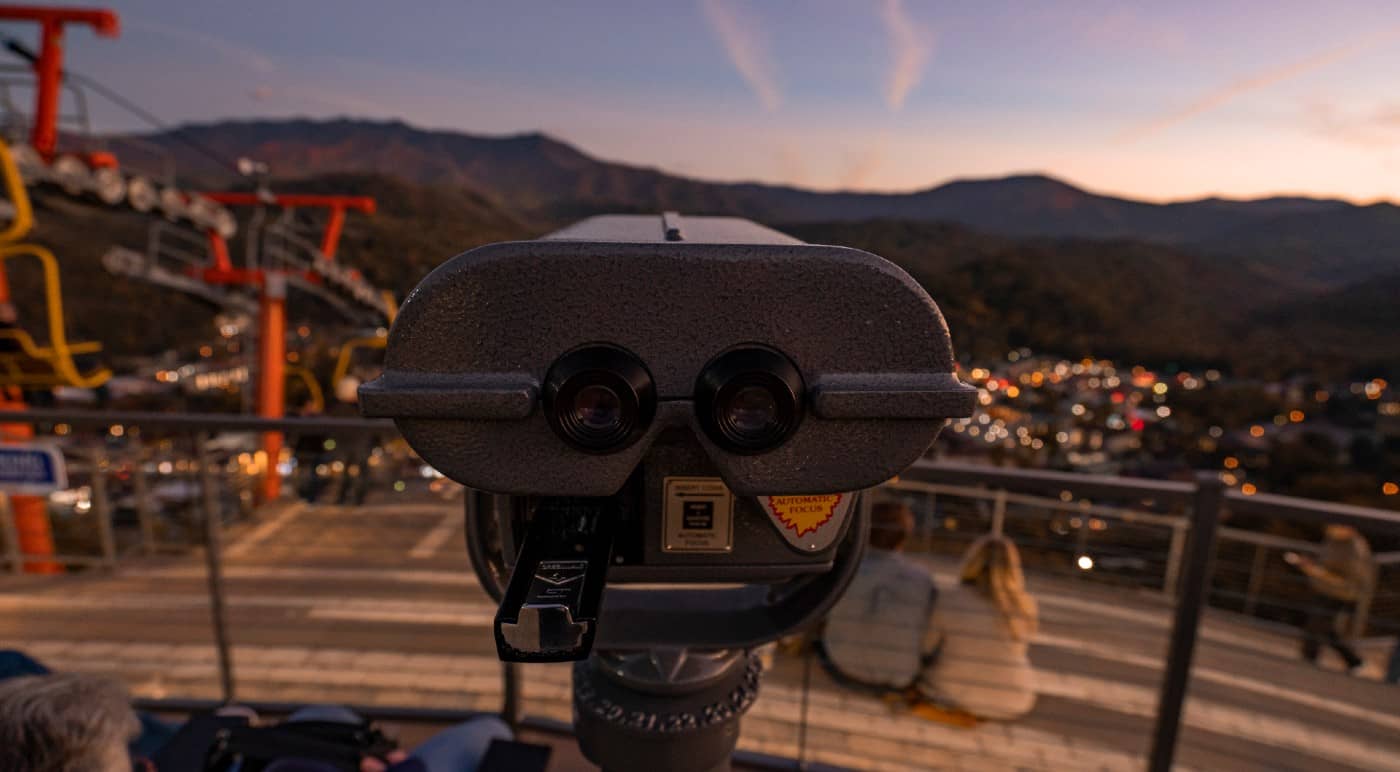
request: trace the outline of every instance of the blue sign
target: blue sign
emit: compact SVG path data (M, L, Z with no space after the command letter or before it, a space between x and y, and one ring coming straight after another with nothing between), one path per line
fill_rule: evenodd
M53 446L40 444L7 445L0 445L0 491L13 494L40 494L67 488L66 470L61 452Z

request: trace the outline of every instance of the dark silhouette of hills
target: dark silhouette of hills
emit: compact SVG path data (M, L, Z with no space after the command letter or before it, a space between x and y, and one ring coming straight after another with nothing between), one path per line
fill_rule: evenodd
M1285 279L1338 286L1400 264L1400 207L1387 203L1360 206L1332 198L1280 197L1246 200L1213 198L1158 204L1089 192L1042 174L962 180L908 193L822 192L775 185L712 182L671 175L659 170L599 160L542 133L492 137L415 128L401 122L284 120L227 122L186 126L179 132L230 157L247 156L270 164L276 176L294 178L337 172L366 172L390 175L415 183L466 187L526 220L557 223L595 212L675 209L692 213L737 214L772 223L854 222L876 219L958 223L1001 236L1136 240L1196 248L1214 254L1239 257L1285 273ZM172 150L184 172L209 181L224 181L226 173L168 133L145 138Z
M866 248L901 265L926 287L948 316L960 355L986 360L1019 345L1070 355L1108 356L1136 362L1221 367L1266 376L1294 370L1400 376L1400 337L1394 336L1400 284L1400 210L1389 204L1358 206L1344 201L1312 198L1216 199L1157 204L1094 194L1043 175L960 181L906 194L825 193L778 186L706 182L599 160L539 133L500 138L419 130L397 122L335 121L251 121L196 126L181 130L229 157L248 156L271 164L278 190L374 195L381 209L373 218L352 218L342 252L373 281L403 294L440 262L462 250L493 241L534 237L581 216L604 211L659 211L735 214L761 220L809 241ZM112 244L143 247L146 221L41 195L37 241L53 245L63 262L68 315L78 335L102 339L111 354L150 352L210 335L209 308L136 283L111 281L99 266L100 255ZM172 150L184 175L203 186L247 186L169 134L151 138ZM15 270L23 319L42 318L19 291L38 279ZM162 308L161 334L153 336L148 311ZM316 318L311 304L298 304L292 312Z
M1258 261L1234 260L1179 246L1120 240L1060 239L1014 239L980 233L955 224L900 221L870 221L858 223L799 224L784 229L807 241L847 245L875 252L899 264L931 293L948 319L959 354L981 361L1002 356L1011 347L1024 346L1071 356L1104 356L1160 365L1223 367L1240 374L1268 377L1305 371L1324 376L1369 377L1400 372L1400 303L1400 269L1335 286L1313 282L1304 288Z

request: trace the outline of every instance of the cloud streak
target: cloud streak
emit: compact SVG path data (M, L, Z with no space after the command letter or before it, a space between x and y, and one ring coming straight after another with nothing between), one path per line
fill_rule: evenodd
M1345 111L1326 101L1315 101L1305 105L1304 118L1317 135L1332 140L1366 148L1390 150L1400 148L1400 102L1382 103L1366 111Z
M129 28L142 30L193 44L198 47L214 51L228 59L262 75L271 75L278 69L272 58L256 50L201 32L158 22L124 19L123 24Z
M881 6L879 15L888 35L892 61L887 77L884 90L885 101L890 108L897 111L903 107L908 95L921 79L925 67L933 49L934 40L930 31L915 23L908 15L901 0L886 0Z
M722 44L731 63L766 109L770 111L776 110L782 104L782 96L766 43L755 21L742 14L725 0L702 0L702 7L707 20Z
M377 101L326 87L322 84L314 86L298 82L286 75L272 57L257 50L204 32L152 21L138 19L123 22L129 27L183 42L203 51L211 52L254 73L256 83L244 92L246 97L254 102L270 105L282 105L304 110L318 107L351 115L367 116L376 115L396 115L395 111Z
M1239 79L1207 93L1184 107L1128 128L1117 135L1114 141L1125 144L1139 141L1188 121L1200 115L1215 110L1244 95L1270 87L1351 58L1383 45L1400 39L1400 27L1394 27L1347 42L1340 46Z

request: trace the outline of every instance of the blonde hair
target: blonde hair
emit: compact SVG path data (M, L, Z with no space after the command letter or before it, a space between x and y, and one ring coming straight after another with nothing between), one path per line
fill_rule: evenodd
M960 579L963 584L973 586L1000 611L1014 638L1022 641L1029 640L1038 629L1038 606L1026 589L1019 553L1013 542L1001 535L989 534L976 540L966 551L960 571Z

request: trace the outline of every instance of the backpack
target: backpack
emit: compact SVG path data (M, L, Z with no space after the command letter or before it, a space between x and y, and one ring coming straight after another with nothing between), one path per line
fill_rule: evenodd
M326 721L299 721L267 727L236 726L219 730L205 758L203 772L227 772L236 761L241 761L240 772L262 772L275 762L294 760L308 762L308 768L328 772L359 772L361 760L367 757L380 757L397 748L397 744L367 722L356 724Z

